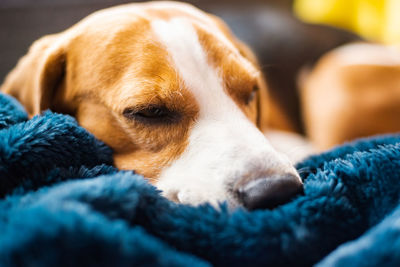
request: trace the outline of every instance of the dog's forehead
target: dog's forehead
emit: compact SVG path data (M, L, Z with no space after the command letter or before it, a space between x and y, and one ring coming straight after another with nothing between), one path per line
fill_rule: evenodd
M220 32L216 26L215 30L215 34L211 28L206 29L205 25L184 17L177 16L167 20L157 19L151 22L151 27L157 39L167 52L172 65L177 71L185 86L195 97L200 107L200 112L205 111L209 114L216 114L221 113L220 107L226 107L231 106L231 100L225 92L225 88L226 82L224 73L227 65L232 69L233 65L237 66L236 73L230 73L228 74L240 76L244 79L248 78L250 80L256 76L257 71L251 63L241 55L239 51L229 39ZM211 43L204 39L212 39Z

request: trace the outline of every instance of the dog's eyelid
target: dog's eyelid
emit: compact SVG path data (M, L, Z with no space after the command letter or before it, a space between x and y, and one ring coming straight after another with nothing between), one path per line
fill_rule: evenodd
M145 105L143 106L129 107L124 109L123 114L124 117L130 120L134 120L143 123L147 123L151 124L158 123L156 124L170 123L176 121L180 117L178 113L170 110L166 107L162 105Z
M246 101L246 105L250 104L255 97L256 95L259 90L259 88L257 84L253 86L252 90L248 96L247 95Z
M144 110L155 109L162 109L169 110L164 105L152 104L139 104L141 105L137 105L125 108L123 111L123 113L128 112L139 112Z
M133 107L129 107L124 109L122 114L125 116L128 116L143 112L149 112L153 111L158 114L161 114L161 112L166 112L164 113L171 112L164 106L160 105L156 105L150 104L152 105L141 105Z

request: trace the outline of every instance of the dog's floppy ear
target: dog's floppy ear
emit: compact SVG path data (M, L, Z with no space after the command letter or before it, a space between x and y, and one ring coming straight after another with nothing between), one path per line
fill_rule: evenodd
M65 48L62 44L58 35L48 35L36 41L30 48L28 53L20 59L16 67L9 73L0 89L4 92L16 97L25 107L30 116L36 115L45 109L49 108L51 100L53 96L55 88L59 85L63 78L65 69Z

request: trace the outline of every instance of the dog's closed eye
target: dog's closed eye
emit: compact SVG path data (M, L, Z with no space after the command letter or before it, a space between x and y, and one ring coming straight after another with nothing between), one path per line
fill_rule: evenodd
M258 90L258 86L254 86L251 93L250 94L247 98L246 101L246 105L250 104L254 99L256 94L259 89Z
M165 124L177 122L180 118L180 114L174 111L172 111L164 106L150 105L149 106L137 108L126 108L123 112L123 116L130 120L133 120L141 123L148 124Z

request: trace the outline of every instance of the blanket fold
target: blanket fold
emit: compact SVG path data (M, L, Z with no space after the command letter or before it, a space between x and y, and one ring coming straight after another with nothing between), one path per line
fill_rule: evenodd
M10 97L0 94L0 211L0 266L7 266L143 266L246 266L309 266L315 264L322 266L374 266L400 266L400 202L400 135L390 135L360 140L308 158L297 166L304 182L304 194L290 202L275 209L249 212L243 209L229 211L224 203L217 209L207 204L196 207L175 204L162 197L159 192L143 178L130 171L119 171L112 166L112 151L80 126L69 116L47 112L29 120L20 105Z

